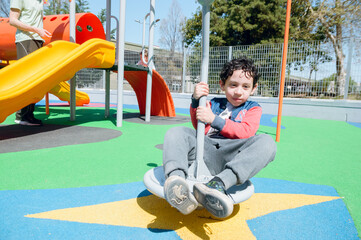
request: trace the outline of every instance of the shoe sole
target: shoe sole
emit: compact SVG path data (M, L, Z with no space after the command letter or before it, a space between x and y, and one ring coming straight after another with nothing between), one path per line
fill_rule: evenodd
M42 126L42 124L36 123L32 123L25 121L21 121L17 124L25 126Z
M165 198L171 206L172 206L179 210L182 214L186 215L191 213L192 212L197 208L198 204L198 203L190 191L187 182L183 179L179 177L175 176L170 176L167 180L164 186L164 192Z
M208 187L203 184L195 184L193 189L194 195L198 202L203 205L203 207L207 209L211 214L218 218L225 218L232 214L233 210L233 203L231 199L226 195L222 193L215 189L212 189Z

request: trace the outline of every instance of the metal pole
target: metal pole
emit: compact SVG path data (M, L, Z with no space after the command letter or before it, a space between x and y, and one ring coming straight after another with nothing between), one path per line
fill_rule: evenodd
M278 108L277 125L276 136L276 140L278 143L280 139L281 121L282 110L283 100L284 88L285 78L285 74L287 59L288 42L289 32L289 27L291 11L291 4L292 0L287 0L286 20L285 29L284 39L283 52L282 62L281 77L280 82L279 101Z
M229 46L229 50L228 59L230 62L232 59L233 54L233 50L232 46Z
M346 78L345 87L344 100L347 100L348 96L348 91L350 79L351 66L352 62L353 48L353 37L351 36L349 43L348 57L347 60Z
M76 42L76 23L75 16L76 8L76 4L75 0L70 0L69 23L69 30L70 42ZM76 117L76 74L70 81L70 121L74 121Z
M145 59L145 53L144 55L145 47L145 29L146 21L147 17L151 14L149 13L147 13L144 18L143 21L143 25L142 40L142 59L140 59L144 62L142 63L148 64L148 63Z
M105 118L108 118L110 113L110 70L106 70L105 73L105 112L104 114ZM111 41L111 35L110 37L111 31L111 0L107 0L106 5L106 39L107 41Z
M185 91L186 77L186 70L187 72L186 65L186 48L187 47L183 46L183 61L182 76L182 93L186 92Z
M111 18L115 19L116 23L117 35L119 31L119 21L115 16L111 16ZM119 49L116 49L116 53L115 55L116 59L118 59L118 55ZM119 46L119 40L120 39L116 38L116 46Z
M154 34L154 30L155 20L154 22L155 14L155 0L150 0L150 19L149 34L148 65L148 69L149 67L147 78L146 102L145 120L146 122L150 122L151 107L151 102L152 82L152 75L154 67L153 45Z
M122 126L123 114L123 90L124 68L124 53L125 37L124 39L125 31L125 18L126 0L120 0L120 9L119 18L120 16L119 27L118 38L119 40L117 48L118 48L118 74L117 78L118 82L117 86L118 91L117 98L117 127L121 127Z
M210 21L210 6L213 0L198 0L202 5L202 51L201 74L201 82L208 83L208 76L209 54L209 43ZM209 171L205 166L203 158L204 156L204 143L205 125L202 121L198 121L197 126L197 145L196 150L197 148L196 155L197 164L196 173L196 178L200 178L202 176L208 175ZM199 106L206 106L206 102L207 96L202 96L199 100ZM202 164L203 166L199 165Z
M145 30L146 32L145 28L146 22L147 17L151 14L149 13L147 13L144 18L143 21L143 25L142 40L142 51L145 47Z

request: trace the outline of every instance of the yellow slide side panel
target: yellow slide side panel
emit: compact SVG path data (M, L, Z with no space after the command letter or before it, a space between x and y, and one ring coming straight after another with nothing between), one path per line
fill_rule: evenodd
M49 91L49 92L57 97L62 101L65 101L70 102L70 84L65 81L60 83ZM80 91L76 90L76 106L82 106L86 104L89 104L90 100L89 96L87 93Z
M73 77L76 72L84 68L109 68L114 65L115 57L115 47L113 43L100 39L91 39L81 45L65 41L56 41L28 55L14 63L0 70L0 123L4 121L10 114L32 103L35 103L42 99L46 93L60 83Z

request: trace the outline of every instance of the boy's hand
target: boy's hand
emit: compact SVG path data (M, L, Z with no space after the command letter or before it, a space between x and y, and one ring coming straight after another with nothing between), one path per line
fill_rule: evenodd
M194 90L193 97L194 98L198 100L199 98L203 96L207 96L209 93L209 88L207 83L201 82L196 85Z
M214 120L215 118L215 114L212 112L211 107L209 102L207 100L206 105L206 107L200 106L197 108L196 112L196 116L197 120L201 121L202 122L207 124L211 124Z

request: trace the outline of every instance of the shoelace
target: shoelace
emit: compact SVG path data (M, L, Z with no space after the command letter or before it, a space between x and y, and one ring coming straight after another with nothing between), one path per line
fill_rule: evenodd
M225 191L223 186L221 185L223 184L217 181L211 181L207 183L206 186L208 186L210 188L215 189L225 194Z

